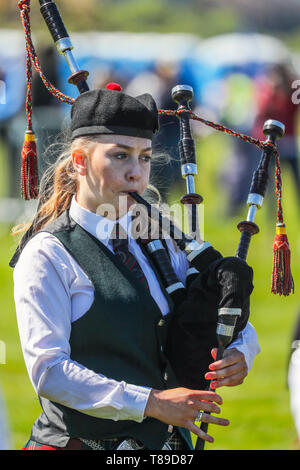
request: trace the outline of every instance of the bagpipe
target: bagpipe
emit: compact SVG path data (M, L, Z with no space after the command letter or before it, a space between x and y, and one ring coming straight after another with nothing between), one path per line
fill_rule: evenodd
M130 193L131 197L146 210L149 222L150 217L155 219L159 226L159 235L154 240L149 231L149 236L140 238L139 242L154 264L169 295L172 299L175 307L170 325L167 349L166 353L180 385L194 389L207 389L207 381L203 378L212 360L210 352L213 347L218 347L217 360L223 357L224 350L246 326L249 316L250 296L253 289L253 272L246 262L247 254L252 236L260 231L254 221L257 210L262 206L268 182L268 171L272 157L275 158L275 180L278 205L271 292L286 296L295 289L290 268L290 252L284 224L281 202L281 172L276 141L284 135L284 124L274 120L267 120L262 131L267 136L265 141L258 140L196 116L190 109L190 103L193 98L193 88L187 85L178 85L171 90L172 97L177 106L177 110L158 110L159 115L180 119L179 151L182 175L186 182L187 193L180 199L188 211L189 236L182 232L172 221L168 219L169 233L179 249L185 252L190 265L187 275L185 287L178 279L172 266L164 241L164 229L165 217L158 209L136 193ZM197 173L195 145L191 130L190 119L196 120L217 130L236 137L256 146L263 151L258 167L254 173L247 202L249 207L246 220L237 224L241 234L235 257L224 257L208 243L201 239L199 224L198 208L203 199L195 190L194 179ZM43 74L31 39L30 22L30 0L22 0L18 2L24 28L26 41L27 85L26 108L28 126L22 151L22 191L24 199L39 198L39 185L35 139L32 127L32 108L31 95L32 67L36 69L48 90L61 101L72 104L75 100L63 94L52 85ZM79 68L72 52L73 46L57 7L53 0L39 0L41 12L58 50L65 58L72 73L68 81L76 86L80 94L89 90L87 80L89 73ZM203 449L204 441L198 438L196 449ZM207 430L207 423L202 423L200 429ZM107 86L114 89L114 83Z

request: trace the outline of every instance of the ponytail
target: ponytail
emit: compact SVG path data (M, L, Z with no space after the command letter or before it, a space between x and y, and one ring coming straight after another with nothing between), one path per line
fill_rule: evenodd
M95 144L97 138L89 138L83 137L76 139L73 143L64 144L64 149L54 164L50 165L43 175L40 185L39 200L37 212L32 222L18 225L12 228L12 234L15 235L25 232L30 228L32 235L41 229L47 224L59 217L62 213L70 208L72 198L76 194L78 177L75 169L73 165L72 156L73 151L77 148L84 149L88 154L91 146Z

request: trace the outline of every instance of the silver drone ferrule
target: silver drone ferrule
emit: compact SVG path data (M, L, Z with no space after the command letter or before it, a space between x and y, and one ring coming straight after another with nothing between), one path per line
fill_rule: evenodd
M190 175L197 175L197 165L193 163L186 163L182 165L181 171L182 175L184 178Z
M264 129L267 129L271 127L272 126L277 126L281 131L281 136L278 138L282 137L285 133L285 125L281 122L276 120L270 119L264 123Z
M194 175L197 175L197 165L192 163L187 163L183 165L182 166L181 171L182 175L186 180L187 194L191 194L195 193L195 188Z
M65 58L67 62L72 73L74 73L80 70L78 65L71 51L74 48L71 41L69 37L68 37L58 40L55 44L57 48L57 49L60 54L64 55Z
M186 277L191 276L189 275L199 274L199 273L198 269L194 268L195 267L190 267L186 272Z
M193 89L191 86L187 85L178 85L174 87L173 87L171 91L171 96L172 94L173 99L176 98L177 93L179 93L183 91L187 91L191 93L191 98L192 98L194 94Z
M257 206L255 205L251 205L249 208L246 221L254 222L257 210Z
M62 38L55 43L56 46L59 52L59 53L63 54L66 50L71 50L74 48L71 41L69 37L64 37L66 38Z
M170 286L166 287L166 292L167 290L168 294L173 294L171 293L179 289L184 289L184 286L182 282L179 281L175 283Z
M186 179L186 183L187 193L190 194L194 194L195 192L195 186L194 177L191 175L187 175Z
M223 307L218 309L218 316L226 315L237 316L235 317L241 316L241 308L225 307Z
M193 240L186 246L184 251L186 252L188 261L190 262L198 255L202 252L211 247L211 244L208 242L199 243L195 240Z
M150 254L156 251L160 250L164 248L162 243L161 240L153 240L147 244L147 250Z
M264 198L260 194L254 193L250 193L248 197L247 203L249 207L247 218L247 222L248 221L254 222L257 210L261 208L263 203Z
M259 210L262 206L264 198L259 194L255 193L251 193L248 195L247 204L250 205L256 205Z
M230 338L232 338L234 331L237 318L237 317L241 316L241 308L230 308L224 307L219 309L218 310L218 318L217 329L216 331L218 335L221 335ZM224 314L226 316L226 320L225 321L221 318Z
M235 325L228 325L220 323L217 323L217 326L216 333L219 335L225 336L231 338L233 335L235 327Z

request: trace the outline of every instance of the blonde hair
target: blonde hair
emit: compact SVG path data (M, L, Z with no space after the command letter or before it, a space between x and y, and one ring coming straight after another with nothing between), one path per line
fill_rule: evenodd
M26 232L31 228L32 234L36 233L46 225L59 217L62 213L70 208L72 198L76 194L78 186L78 174L73 165L72 154L76 149L84 150L87 156L89 156L97 142L101 142L101 136L82 137L76 138L73 142L65 144L59 144L63 149L54 163L48 167L43 176L40 183L40 191L38 207L35 217L31 222L17 225L12 229L12 236ZM154 194L158 205L161 200L159 191L152 185L148 183L147 190ZM56 146L57 144L53 144L47 151L51 153L51 148Z

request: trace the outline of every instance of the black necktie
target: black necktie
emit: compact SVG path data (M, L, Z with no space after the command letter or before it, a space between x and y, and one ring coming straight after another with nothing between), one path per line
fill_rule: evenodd
M112 244L114 252L121 260L128 269L133 272L140 282L144 285L146 289L150 289L146 278L138 262L132 253L129 251L127 234L126 233L119 223L116 223L114 235L112 238Z

